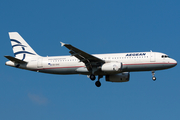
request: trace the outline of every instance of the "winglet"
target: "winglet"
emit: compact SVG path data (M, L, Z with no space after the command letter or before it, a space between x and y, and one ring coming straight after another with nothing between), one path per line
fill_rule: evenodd
M60 42L62 47L63 46L66 44L62 42Z

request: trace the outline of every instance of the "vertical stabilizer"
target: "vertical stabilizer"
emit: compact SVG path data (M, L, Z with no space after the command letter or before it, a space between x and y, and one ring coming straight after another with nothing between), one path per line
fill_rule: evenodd
M9 32L9 36L10 38L13 51L15 58L21 59L22 60L26 59L30 58L29 59L33 57L39 56L29 45L19 34L20 33L14 32Z

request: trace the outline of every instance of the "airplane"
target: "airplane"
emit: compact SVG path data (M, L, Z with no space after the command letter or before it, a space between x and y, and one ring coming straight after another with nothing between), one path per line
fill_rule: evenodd
M18 32L9 32L9 36L10 38L13 51L15 57L9 56L4 56L9 60L4 64L6 65L22 69L28 70L45 73L65 75L72 74L76 74L87 75L93 82L98 76L98 80L94 83L98 87L102 86L100 80L104 75L106 81L113 82L125 82L129 81L130 77L130 72L147 71L152 71L152 78L154 81L156 80L155 73L156 70L161 70L171 68L177 65L177 61L171 58L167 55L163 53L157 52L134 52L128 53L94 54L89 54L69 44L61 42L61 46L65 46L69 51L71 55L67 56L51 56L43 57L37 54L30 46L20 35Z

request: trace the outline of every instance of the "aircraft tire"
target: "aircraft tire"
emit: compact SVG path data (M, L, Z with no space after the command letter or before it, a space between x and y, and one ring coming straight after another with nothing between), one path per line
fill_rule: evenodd
M98 88L99 87L101 86L101 82L100 81L96 81L95 84Z
M92 74L91 73L90 78L93 82L96 78L96 76Z
M154 82L156 79L156 77L154 76L152 78Z

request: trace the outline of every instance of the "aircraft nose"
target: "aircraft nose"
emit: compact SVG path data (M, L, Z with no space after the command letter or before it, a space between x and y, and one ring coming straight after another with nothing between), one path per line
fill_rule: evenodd
M177 65L177 61L173 59L172 58L171 63L173 66L173 67Z

